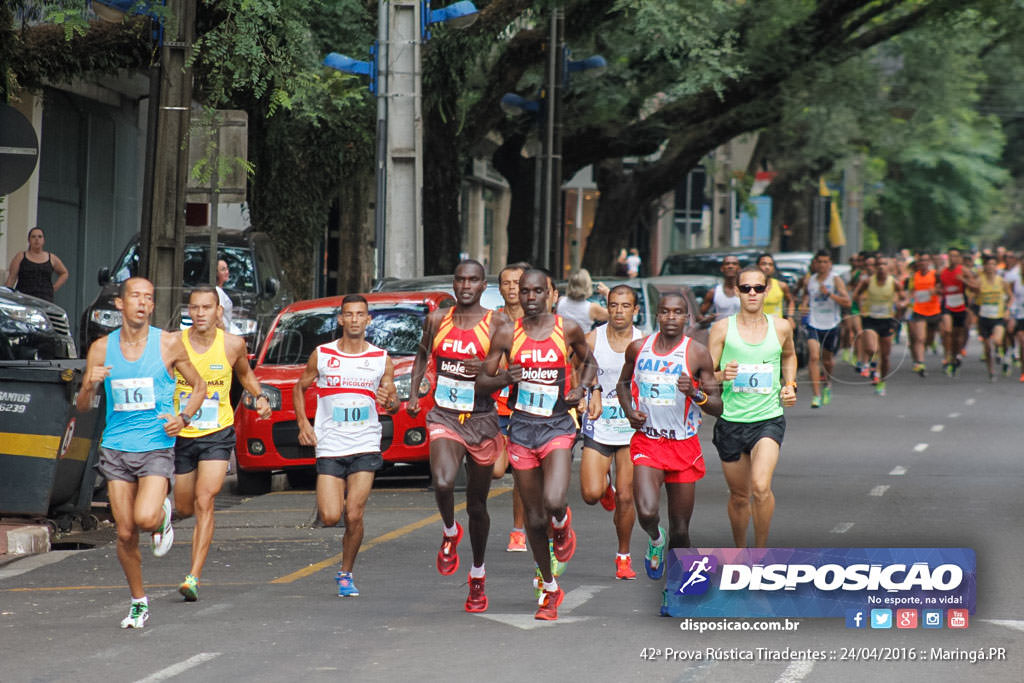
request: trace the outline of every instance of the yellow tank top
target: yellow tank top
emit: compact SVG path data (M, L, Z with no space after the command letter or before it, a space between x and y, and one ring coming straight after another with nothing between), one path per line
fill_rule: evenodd
M232 369L226 354L223 330L217 328L214 342L206 352L201 354L195 351L190 341L188 331L182 333L181 338L190 360L207 384L207 399L203 402L201 411L193 417L188 427L182 430L180 436L191 438L207 435L233 425L233 412L229 397L232 378ZM177 414L186 405L191 394L191 387L180 373L175 371L176 384L174 398L174 408Z
M1005 298L1004 281L999 277L995 277L992 282L988 282L983 272L979 277L979 287L976 299L979 308L978 315L983 318L1000 319L1005 318Z
M763 310L767 314L775 317L782 318L784 313L783 306L784 296L779 281L774 278L769 278L769 286L765 293L764 306Z
M865 299L867 316L871 318L882 319L893 317L893 307L895 296L895 281L890 274L883 284L879 285L875 276L870 277Z

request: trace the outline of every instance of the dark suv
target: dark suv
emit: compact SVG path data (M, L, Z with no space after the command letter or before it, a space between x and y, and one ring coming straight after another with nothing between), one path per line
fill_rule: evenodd
M218 258L227 262L231 276L223 288L233 302L231 331L245 338L250 353L254 353L278 312L293 301L293 295L282 280L280 263L275 246L267 234L250 231L231 231L222 229L218 236ZM86 350L91 342L121 325L121 315L113 303L120 283L138 273L140 238L138 234L129 242L113 269L101 268L97 276L101 291L83 314L80 329L82 348ZM190 288L209 283L209 233L205 230L189 230L186 234L184 260L184 290L181 295L182 304L178 321L183 327L192 324L187 315L187 293Z
M74 340L70 334L68 315L57 305L0 285L0 360L44 360L77 358Z

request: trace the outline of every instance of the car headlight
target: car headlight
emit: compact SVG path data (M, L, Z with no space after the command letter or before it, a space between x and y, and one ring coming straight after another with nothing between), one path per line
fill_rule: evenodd
M265 384L260 384L261 391L268 396L270 407L273 411L281 410L282 404L282 399L280 390L273 386ZM242 403L245 408L252 410L256 410L256 398L246 390L242 395Z
M394 382L397 394L397 398L401 401L405 401L409 400L411 393L411 372L394 377ZM430 393L431 387L429 380L425 376L420 382L418 394L421 398Z
M122 314L119 310L101 309L94 309L90 315L90 321L104 328L113 329L121 326L123 322Z
M37 328L42 331L51 331L52 327L45 313L39 309L6 301L0 301L0 313L18 323Z
M258 322L256 319L242 318L232 318L230 326L230 332L240 336L246 336L256 334L258 327Z

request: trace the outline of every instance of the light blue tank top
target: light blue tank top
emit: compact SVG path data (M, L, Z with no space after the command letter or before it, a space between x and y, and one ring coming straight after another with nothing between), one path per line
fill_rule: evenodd
M173 395L176 381L167 371L161 355L161 329L150 326L145 351L137 361L129 362L123 357L120 347L120 328L108 336L105 364L111 367L111 373L104 381L106 396L106 423L102 439L102 447L129 452L145 452L170 448L175 445L175 438L166 435L163 428L164 422L158 417L162 414L173 414Z

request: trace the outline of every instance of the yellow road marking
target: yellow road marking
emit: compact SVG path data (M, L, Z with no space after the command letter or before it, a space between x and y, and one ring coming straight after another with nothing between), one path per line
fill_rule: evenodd
M441 520L440 514L436 513L428 517L383 534L361 545L360 552L364 552L375 546L395 539L408 534L423 527ZM271 581L272 584L287 584L311 575L340 562L342 558L342 552L326 559ZM498 489L491 489L488 498L492 498L511 491L510 486ZM461 503L454 508L456 512L465 509L467 503Z

